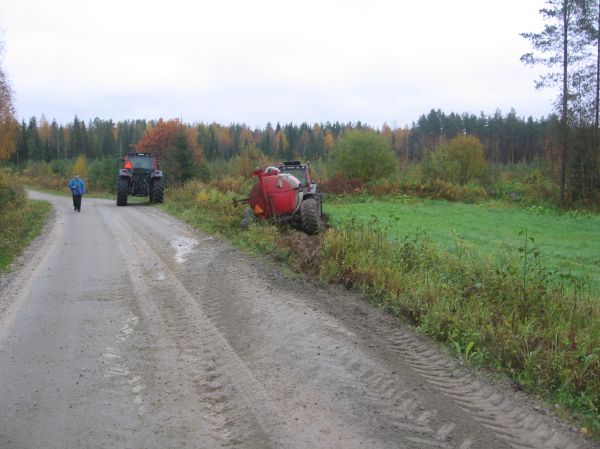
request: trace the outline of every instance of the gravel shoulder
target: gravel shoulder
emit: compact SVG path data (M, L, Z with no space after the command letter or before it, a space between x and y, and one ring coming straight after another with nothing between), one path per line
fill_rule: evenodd
M494 383L466 368L397 319L371 305L355 293L342 288L316 285L309 278L288 276L270 261L246 255L224 242L194 230L157 209L143 204L118 209L112 201L85 198L81 215L72 212L68 199L32 192L35 197L53 202L55 212L43 235L33 243L12 272L0 278L0 447L20 449L80 447L85 448L350 448L587 448L598 447L555 418L551 411L501 382Z

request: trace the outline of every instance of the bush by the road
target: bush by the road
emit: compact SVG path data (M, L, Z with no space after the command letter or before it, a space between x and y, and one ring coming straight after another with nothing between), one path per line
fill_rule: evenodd
M33 187L65 193L69 193L68 182L73 172L77 170L86 183L86 189L88 193L104 194L115 192L118 167L117 160L112 158L95 159L87 160L83 155L76 159L57 159L49 162L37 161L29 161L26 166L20 169L13 168L14 173L21 177L24 183Z
M49 204L44 202L32 201L27 200L22 186L15 182L13 177L5 171L0 171L0 272L5 271L8 266L31 239L38 235L42 228L49 209Z

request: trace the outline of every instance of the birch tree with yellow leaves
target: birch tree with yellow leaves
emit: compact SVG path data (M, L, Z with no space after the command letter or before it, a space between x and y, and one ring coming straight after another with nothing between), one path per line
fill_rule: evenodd
M19 126L15 116L15 111L13 103L13 99L12 90L5 74L0 66L0 160L7 160L16 149L16 138Z

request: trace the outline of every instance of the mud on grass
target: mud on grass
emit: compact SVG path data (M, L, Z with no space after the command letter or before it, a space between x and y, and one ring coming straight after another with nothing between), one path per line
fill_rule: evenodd
M282 230L281 235L280 245L292 252L289 259L290 265L297 271L303 272L312 275L320 274L320 268L321 258L323 250L324 234L322 233L315 235L307 235L301 231L293 230Z

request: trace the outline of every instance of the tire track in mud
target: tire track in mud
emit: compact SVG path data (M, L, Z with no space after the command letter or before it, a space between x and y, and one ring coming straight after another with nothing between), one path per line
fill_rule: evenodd
M216 348L220 358L231 358L232 362L224 366L226 372L235 374L222 381L223 385L234 386L235 391L229 398L243 395L247 406L243 415L256 417L249 429L261 428L262 438L257 439L256 446L261 448L270 447L301 448L314 449L324 447L351 449L362 447L383 448L377 438L370 439L358 434L350 427L334 415L328 415L328 428L323 431L314 430L304 422L306 415L286 402L282 403L273 398L272 392L247 364L248 360L240 357L241 351L231 346L232 340L240 339L245 340L247 328L240 328L236 335L225 336L216 318L221 312L214 309L209 305L238 298L230 295L228 290L224 288L233 272L214 273L205 269L216 256L222 256L218 251L220 244L207 237L205 241L200 243L197 253L189 262L194 264L193 269L175 261L173 248L168 248L164 241L157 243L156 257L162 258L165 267L160 269L167 277L177 275L176 283L181 281L182 297L188 297L207 321L206 328L200 329L200 333L210 336L211 332L217 336L217 342L207 342L208 352L206 356L211 357L210 348ZM150 230L135 226L135 230L146 241L153 237ZM306 392L304 399L310 403L319 401L318 392ZM237 428L245 422L237 417L232 424ZM244 349L251 354L257 345L245 345ZM235 271L235 261L226 269ZM190 329L183 329L183 333L189 338ZM161 255L162 250L169 250L169 256ZM199 322L199 316L193 316L193 322ZM246 439L243 447L255 447L248 444Z
M535 411L528 404L522 405L494 386L485 385L447 356L427 342L423 343L413 332L387 325L374 327L371 323L360 335L369 335L366 346L376 348L400 361L400 367L407 367L436 391L442 394L442 402L449 400L464 413L464 418L459 422L448 416L448 406L444 407L444 415L434 408L426 407L422 399L411 386L402 385L395 373L378 366L365 367L364 360L357 364L355 355L348 347L334 342L321 352L332 354L333 359L358 375L363 383L357 390L364 389L371 406L376 403L378 422L402 432L414 434L405 438L423 447L458 448L495 447L565 449L592 447L590 443L578 435L568 434L557 426L551 418ZM235 270L229 274L232 290L245 288L239 283L262 276L249 262L246 271ZM213 301L210 307L215 322L225 329L232 314L221 302ZM289 307L306 308L306 301L282 291L272 290L257 294L277 294ZM486 445L482 446L480 433L485 431L477 425L470 425L472 433L465 432L464 427L471 417L495 438L486 437ZM224 272L225 264L219 261L230 259L230 254L215 258L215 266L211 267L214 273ZM337 324L330 325L325 319L318 328L330 328L335 332L344 325ZM307 324L301 322L302 318L309 320L308 316L297 314L295 324L300 327ZM342 335L353 335L350 327L338 333ZM313 320L323 318L314 315ZM485 446L494 441L493 446Z
M141 323L153 321L151 333L160 334L150 339L158 340L155 345L177 354L173 366L165 367L170 371L176 370L179 374L178 385L170 385L162 389L175 396L175 402L184 401L183 395L193 394L193 400L187 398L188 402L196 404L196 408L186 416L177 418L177 422L187 422L187 426L180 426L179 432L189 435L184 447L190 447L190 431L201 422L205 444L195 443L193 447L224 447L241 446L249 448L263 448L272 447L267 436L243 400L244 390L257 390L250 378L247 385L241 385L227 373L244 371L236 360L226 342L173 274L169 262L173 255L163 256L147 242L152 240L143 229L131 229L132 225L119 221L112 236L124 247L126 243L121 236L134 232L138 236L134 251L127 252L129 277L142 314ZM175 253L175 260L182 262L181 254ZM154 385L148 385L149 390L162 387Z
M364 309L349 316L348 311L342 311L340 315L344 321L352 321L352 327L365 338L365 343L387 360L391 359L391 363L400 362L423 379L435 391L440 393L458 408L478 422L512 448L577 449L598 447L591 442L557 424L557 420L536 410L529 404L510 397L506 391L478 379L455 360L436 348L428 341L415 333L398 320L377 309L369 315L362 310L369 308L370 304L362 304L357 307ZM326 299L327 308L340 308Z
M268 312L274 317L287 317L288 321L281 327L300 329L300 334L327 331L318 337L318 342L330 344L318 347L318 365L320 371L335 368L344 374L336 379L344 388L345 392L329 399L333 401L345 401L352 405L355 416L347 416L348 420L359 418L355 425L370 427L375 430L379 439L384 433L386 441L396 445L402 442L402 447L457 449L468 449L472 447L472 438L457 441L452 432L457 426L453 423L436 423L437 410L426 407L422 400L394 373L388 372L381 366L356 353L355 345L347 342L348 338L353 339L354 335L332 320L319 315L304 302L291 295L267 287L262 291L255 282L253 296L258 297L277 296L281 301L271 301ZM206 295L205 308L216 326L227 334L240 303L252 301L244 285L250 284L252 279L256 280L257 276L245 263L244 257L238 264L227 262L235 258L235 254L225 254L215 258L207 268L209 277L217 278L218 274L227 272L229 291L224 294L221 283L216 282L215 288L219 289L218 293ZM251 359L259 349L256 345L235 348L242 359ZM260 304L253 302L254 314L261 315ZM301 376L293 380L288 378L288 382L303 383ZM302 364L314 364L315 360L301 359ZM253 336L250 341L261 341ZM239 297L240 291L244 298Z
M115 335L115 345L107 347L102 356L106 361L107 367L105 377L109 379L115 378L120 379L125 379L130 389L133 396L132 401L136 407L137 413L141 416L145 415L146 408L143 393L146 387L143 376L132 371L127 360L125 352L121 348L134 331L137 325L139 320L137 316L133 314L124 315L124 322L117 335ZM120 293L116 295L116 299L121 302L126 300L126 294Z
M455 362L449 360L437 351L422 343L410 333L398 330L391 335L375 332L374 336L378 341L378 345L396 354L408 363L414 371L427 381L430 385L453 401L460 408L504 440L512 447L516 449L526 448L577 449L582 447L583 441L577 442L555 430L547 423L542 415L527 410L493 387L484 385L465 370L460 368Z

